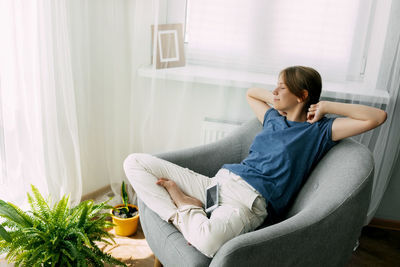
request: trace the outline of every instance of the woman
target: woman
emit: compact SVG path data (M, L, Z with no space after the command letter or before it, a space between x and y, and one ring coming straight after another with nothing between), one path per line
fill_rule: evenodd
M258 88L250 88L247 93L247 101L264 127L252 143L248 157L238 164L224 164L213 179L147 154L132 154L124 161L124 167L127 177L141 200L163 219L174 224L182 233L186 240L208 257L212 257L224 243L236 236L254 230L263 223L267 216L273 220L279 219L285 212L288 206L315 165L326 153L332 147L341 139L362 133L378 126L386 120L386 113L382 110L366 106L319 101L322 86L320 74L312 68L300 66L285 68L280 74L277 87L271 92ZM206 188L218 183L220 189L219 196L219 206L208 218L203 208ZM323 117L327 114L335 114L342 117L336 119Z

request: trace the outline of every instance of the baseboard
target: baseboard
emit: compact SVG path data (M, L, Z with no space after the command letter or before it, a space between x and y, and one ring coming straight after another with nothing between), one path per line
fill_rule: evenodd
M400 231L400 221L383 219L377 218L373 218L369 224L368 226L378 228L393 230Z
M105 194L111 191L111 185L107 185L97 190L84 195L81 197L81 201L83 201L91 199L96 199L96 198Z

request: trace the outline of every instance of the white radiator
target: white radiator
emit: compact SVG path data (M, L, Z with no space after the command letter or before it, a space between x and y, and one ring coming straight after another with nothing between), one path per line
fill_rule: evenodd
M208 118L204 118L203 123L202 121L201 140L202 144L206 144L217 141L218 140L222 138L234 130L241 125L241 122L234 122L223 120Z

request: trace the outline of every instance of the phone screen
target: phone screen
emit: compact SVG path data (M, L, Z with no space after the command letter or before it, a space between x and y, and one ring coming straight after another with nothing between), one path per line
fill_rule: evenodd
M207 189L206 202L206 208L208 208L214 206L217 202L217 185L216 185L212 187Z

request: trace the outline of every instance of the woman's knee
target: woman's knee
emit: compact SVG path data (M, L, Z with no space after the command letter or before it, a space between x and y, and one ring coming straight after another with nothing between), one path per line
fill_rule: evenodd
M212 216L215 216L208 223L202 225L199 237L196 241L196 246L198 250L204 254L209 257L213 257L222 245L231 239L239 235L244 230L243 216L238 208L224 207L215 210Z
M152 156L148 154L140 153L135 153L131 154L124 160L123 167L125 171L126 174L128 174L130 170L138 169L143 169L145 165L145 162L149 160Z
M199 238L195 244L193 244L200 252L208 257L214 257L214 256L219 249L224 243L225 240L214 235L207 235L209 236L204 236L201 238Z

